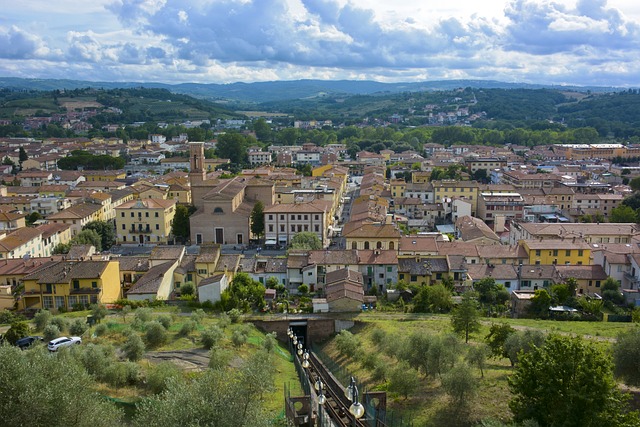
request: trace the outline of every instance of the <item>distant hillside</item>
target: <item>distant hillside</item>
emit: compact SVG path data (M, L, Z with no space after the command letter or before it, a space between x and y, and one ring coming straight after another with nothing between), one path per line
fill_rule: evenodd
M162 88L136 88L102 90L85 88L74 88L42 90L24 89L4 90L0 91L0 118L11 119L20 117L39 116L50 116L56 114L65 114L70 111L92 109L100 110L110 107L121 111L117 114L110 114L103 118L114 123L130 123L140 121L166 121L199 120L215 118L232 118L241 116L213 102L181 94L177 94Z
M4 78L0 77L0 88L7 88L17 90L38 90L49 91L58 89L101 88L105 89L128 88L159 88L204 99L250 103L260 103L340 95L366 95L390 93L434 91L444 91L467 87L493 89L549 89L578 91L605 92L615 91L615 88L536 85L521 83L510 83L488 80L454 80L425 82L385 83L372 81L328 80L306 80L221 84L209 84L187 83L172 85L160 83L120 82L97 82L70 80Z

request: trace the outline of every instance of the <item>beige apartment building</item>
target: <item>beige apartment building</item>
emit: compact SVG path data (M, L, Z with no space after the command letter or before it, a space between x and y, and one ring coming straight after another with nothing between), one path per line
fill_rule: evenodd
M124 203L116 208L116 229L117 243L158 244L167 244L171 233L173 219L175 215L175 210L176 202L173 200L155 199L140 199Z
M329 229L332 202L324 200L316 200L306 203L278 204L265 209L264 211L265 223L265 240L273 244L287 245L296 233L303 232L311 232L317 235L324 247L328 245L329 241L328 229Z

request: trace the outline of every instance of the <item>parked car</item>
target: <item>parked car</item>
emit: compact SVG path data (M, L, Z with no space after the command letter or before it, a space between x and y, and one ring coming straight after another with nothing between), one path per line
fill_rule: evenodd
M20 339L16 341L15 345L21 349L23 350L28 348L35 344L35 343L43 341L43 338L40 336L28 336Z
M74 336L76 337L60 337L53 340L48 343L48 350L55 353L59 348L69 346L76 344L81 344L82 341L80 337Z

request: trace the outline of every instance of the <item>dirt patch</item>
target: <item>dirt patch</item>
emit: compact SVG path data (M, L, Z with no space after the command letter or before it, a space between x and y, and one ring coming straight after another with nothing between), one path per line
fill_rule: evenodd
M174 363L181 369L188 371L201 371L207 369L209 362L209 352L205 349L190 349L192 350L169 351L149 352L145 354L145 359L146 359L153 363L157 363L169 361Z
M100 108L104 106L96 101L64 101L60 105L69 111L72 111L76 109L95 108Z

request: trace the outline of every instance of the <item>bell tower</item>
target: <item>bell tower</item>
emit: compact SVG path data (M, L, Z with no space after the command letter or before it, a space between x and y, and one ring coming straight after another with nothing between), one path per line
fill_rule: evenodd
M198 208L202 207L202 198L210 188L207 184L206 179L206 172L204 164L205 159L204 150L204 142L189 142L190 154L190 169L189 178L191 190L191 199L193 204Z

